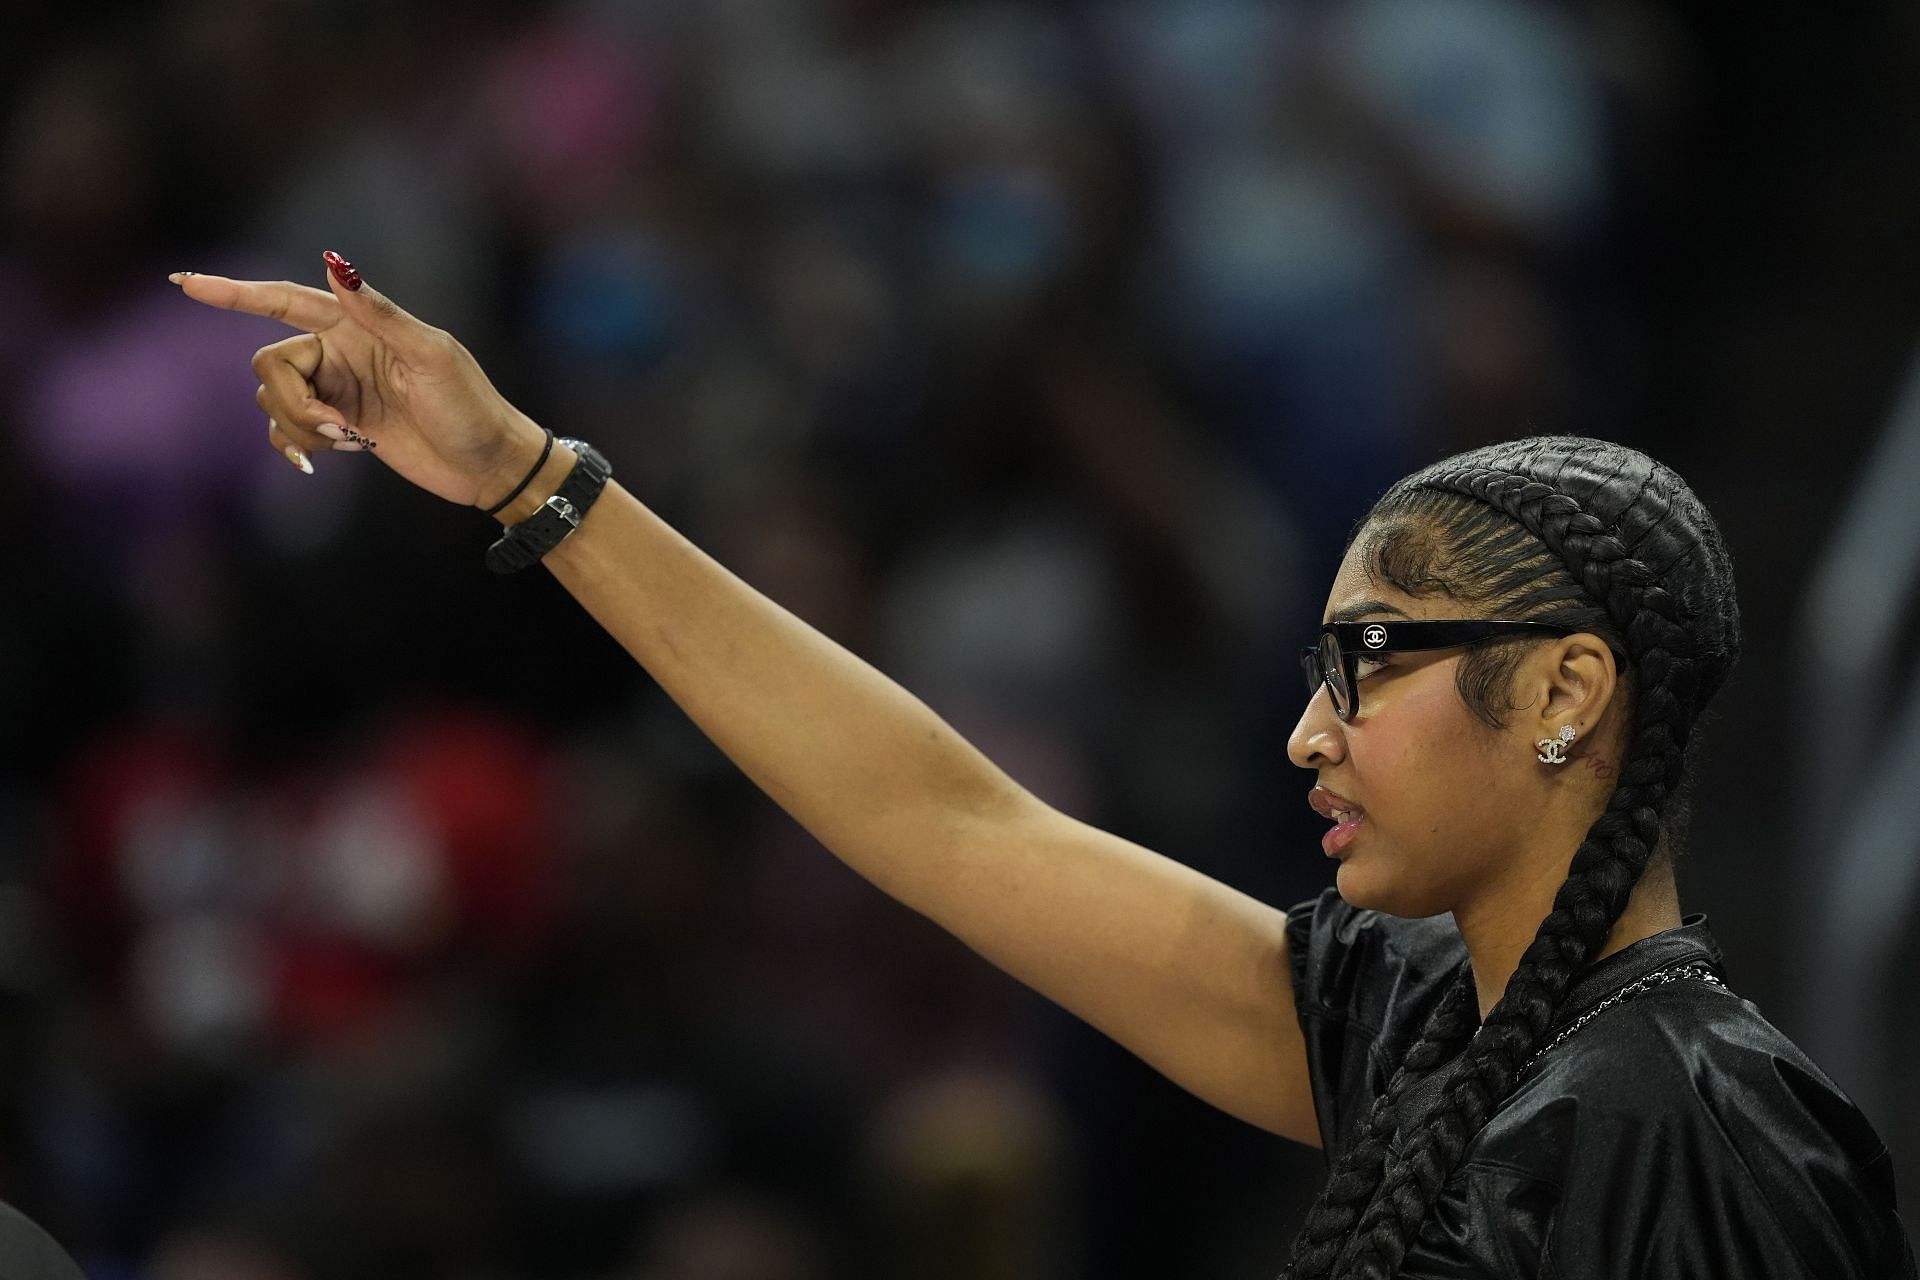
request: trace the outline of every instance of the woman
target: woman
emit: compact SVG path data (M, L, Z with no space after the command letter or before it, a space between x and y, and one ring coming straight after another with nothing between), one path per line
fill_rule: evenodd
M1304 655L1313 694L1289 744L1293 761L1319 777L1309 801L1334 823L1325 844L1339 887L1285 913L1037 802L898 686L733 577L600 473L598 454L556 441L502 398L458 342L398 309L329 252L329 290L184 274L172 278L198 302L278 318L303 332L255 354L271 442L305 472L315 450L368 449L422 489L493 513L511 532L489 557L503 571L540 560L741 768L852 868L1208 1101L1261 1128L1327 1150L1334 1168L1293 1250L1295 1276L1914 1276L1914 1259L1896 1215L1887 1150L1841 1092L1723 981L1703 917L1680 918L1672 875L1692 726L1735 660L1740 637L1729 564L1713 521L1678 477L1637 453L1599 442L1549 438L1496 447L1439 463L1392 488L1354 537L1336 576L1320 641Z

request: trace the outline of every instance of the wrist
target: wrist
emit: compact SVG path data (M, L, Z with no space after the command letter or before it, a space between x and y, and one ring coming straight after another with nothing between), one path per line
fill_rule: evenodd
M492 449L486 473L478 483L473 507L489 514L528 474L545 449L546 431L525 415L516 411L512 413L502 438Z
M556 437L549 455L519 494L493 517L501 524L509 527L526 519L541 507L560 487L573 468L578 456ZM502 496L527 473L539 456L540 449L545 443L543 435L520 461L512 479L499 486L498 491Z
M577 440L554 440L563 447L562 457L537 464L538 484L523 496L517 494L500 518L508 527L504 535L488 547L485 558L487 568L497 574L510 574L529 568L560 548L581 527L608 484L612 470L610 462L590 444Z

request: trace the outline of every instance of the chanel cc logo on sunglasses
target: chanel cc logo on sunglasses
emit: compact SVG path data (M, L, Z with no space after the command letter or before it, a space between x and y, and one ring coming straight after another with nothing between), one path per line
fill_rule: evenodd
M1374 624L1366 627L1362 634L1362 639L1365 646L1371 649L1378 649L1386 643L1387 633L1383 625Z

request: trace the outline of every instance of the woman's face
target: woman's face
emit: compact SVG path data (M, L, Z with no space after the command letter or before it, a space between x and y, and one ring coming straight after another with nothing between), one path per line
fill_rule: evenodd
M1493 729L1469 712L1454 684L1462 649L1366 656L1357 667L1358 710L1351 722L1339 721L1324 687L1313 695L1288 741L1292 762L1317 773L1316 808L1323 813L1358 811L1359 817L1330 827L1339 893L1351 904L1409 918L1453 910L1526 861L1522 847L1539 811L1538 767L1519 732ZM1364 565L1364 535L1348 549L1328 598L1324 621L1461 618L1475 616L1447 597L1415 598L1370 577Z

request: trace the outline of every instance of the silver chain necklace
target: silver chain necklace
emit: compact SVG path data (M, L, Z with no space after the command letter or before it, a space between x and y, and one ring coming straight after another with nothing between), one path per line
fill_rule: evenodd
M1601 1013L1651 988L1676 981L1697 980L1726 989L1726 985L1705 962L1696 961L1682 965L1655 970L1620 988L1587 1011L1563 1029L1550 1041L1538 1049L1521 1068L1520 1075L1524 1076L1544 1054L1557 1047L1580 1030Z

